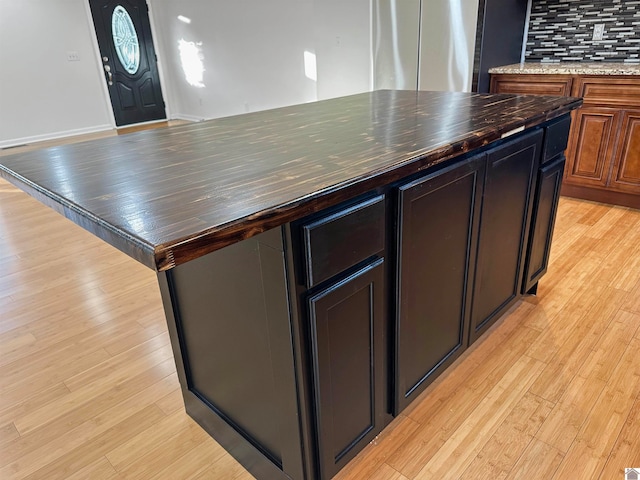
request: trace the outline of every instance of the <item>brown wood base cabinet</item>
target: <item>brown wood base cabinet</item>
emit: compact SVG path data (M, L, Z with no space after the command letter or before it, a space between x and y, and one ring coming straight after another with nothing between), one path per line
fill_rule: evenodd
M640 208L640 77L627 75L623 76L550 75L542 74L492 74L491 93L507 93L582 97L584 101L582 108L573 112L573 122L568 143L562 193L570 196Z

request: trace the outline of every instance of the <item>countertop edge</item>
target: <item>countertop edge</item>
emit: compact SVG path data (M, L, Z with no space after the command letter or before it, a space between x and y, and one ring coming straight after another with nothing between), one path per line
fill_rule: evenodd
M489 74L535 75L577 75L600 76L620 76L624 77L640 75L640 64L604 63L599 64L581 63L572 64L566 63L525 63L523 64L515 64L493 67L488 70Z
M93 214L83 209L69 200L41 187L1 164L0 165L0 176L18 188L65 217L77 225L100 238L122 252L133 258L151 269L157 270L156 254L154 246L131 234L115 227Z
M567 97L571 102L552 110L542 112L538 115L525 119L517 118L512 121L456 142L444 148L438 149L380 170L371 172L306 196L238 219L232 222L204 230L195 235L184 237L171 242L155 246L154 253L154 268L159 271L164 271L237 242L318 211L426 169L478 148L482 148L493 142L501 139L504 134L522 127L526 129L536 126L570 112L582 104L582 98Z

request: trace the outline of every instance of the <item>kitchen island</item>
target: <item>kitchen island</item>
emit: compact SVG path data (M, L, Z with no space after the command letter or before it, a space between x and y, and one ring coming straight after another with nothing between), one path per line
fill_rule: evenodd
M533 291L546 265L569 122L567 114L581 103L575 99L441 93L380 91L354 96L29 153L3 158L2 175L93 233L157 271L187 411L258 478L329 478L340 469L525 291Z

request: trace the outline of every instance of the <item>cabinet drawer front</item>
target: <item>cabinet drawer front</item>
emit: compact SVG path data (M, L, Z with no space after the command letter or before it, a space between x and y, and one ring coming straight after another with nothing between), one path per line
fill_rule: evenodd
M585 77L577 79L575 96L581 96L584 100L584 104L598 104L623 107L640 106L640 80L632 78L623 78Z
M543 151L542 164L547 162L563 152L567 147L568 140L571 123L571 117L568 115L560 120L546 127Z
M309 288L320 283L384 250L385 236L385 207L384 196L380 195L316 220L302 227L304 240L306 263L306 281Z
M523 94L553 96L567 96L571 93L572 79L570 76L530 75L523 74L507 75L493 74L491 81L491 93L512 94Z

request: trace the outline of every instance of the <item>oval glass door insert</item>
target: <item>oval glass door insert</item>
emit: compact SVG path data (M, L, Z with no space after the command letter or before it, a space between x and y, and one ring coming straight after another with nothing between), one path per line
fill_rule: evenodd
M117 5L114 10L112 16L112 36L115 48L118 58L125 69L130 74L134 74L138 71L140 63L140 50L138 38L134 25L130 16L124 7Z

